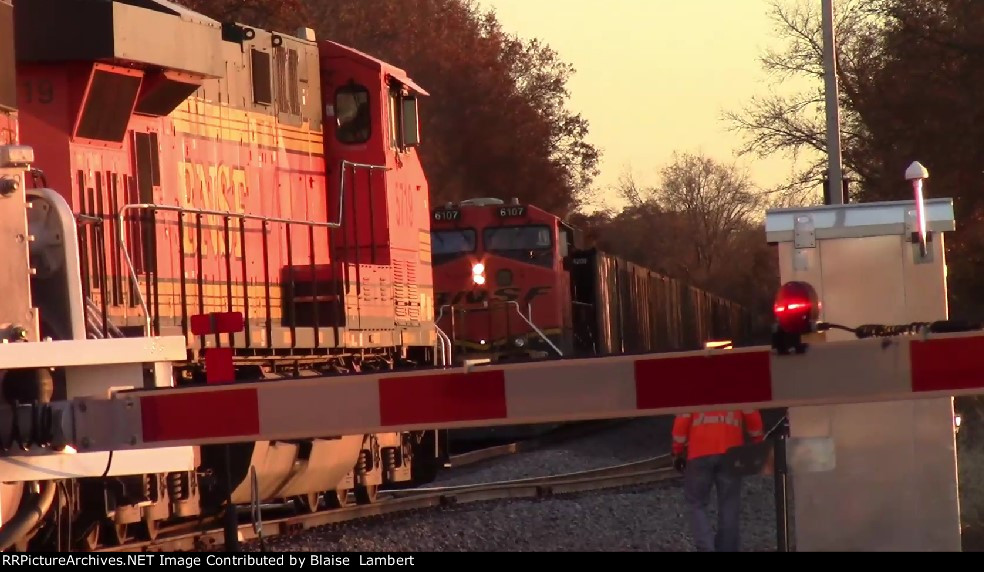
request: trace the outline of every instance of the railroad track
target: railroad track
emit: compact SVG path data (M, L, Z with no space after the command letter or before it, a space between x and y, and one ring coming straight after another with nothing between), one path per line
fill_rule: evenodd
M632 419L615 419L610 420L586 421L566 424L547 432L543 435L514 442L506 443L480 448L450 456L448 466L452 468L470 465L492 459L519 453L528 452L591 435L609 429L628 424Z
M512 498L535 498L647 484L669 480L678 475L672 467L670 455L663 455L644 460L590 470L554 475L478 484L421 488L380 492L377 502L367 505L359 505L306 514L298 514L261 521L257 527L254 523L241 524L238 529L239 542L246 542L293 535L308 529L366 518L441 507ZM100 548L97 552L213 551L222 549L225 536L223 528L217 526L208 530L164 532L154 541L135 542L119 546Z

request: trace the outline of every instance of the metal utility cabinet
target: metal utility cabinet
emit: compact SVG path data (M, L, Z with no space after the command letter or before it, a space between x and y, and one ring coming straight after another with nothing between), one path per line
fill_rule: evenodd
M791 541L797 551L960 551L961 545L953 398L789 408L789 443L806 438L830 438L833 445L829 468L821 472L799 471L791 459ZM768 211L766 221L767 240L777 245L782 283L795 280L812 283L822 304L819 320L851 327L867 324L902 324L940 320L948 318L944 232L956 230L951 199L925 200L926 226L929 235L925 256L913 231L918 231L916 201L849 204ZM809 338L810 343L854 339L852 333L833 329ZM865 383L861 380L829 380L832 385Z

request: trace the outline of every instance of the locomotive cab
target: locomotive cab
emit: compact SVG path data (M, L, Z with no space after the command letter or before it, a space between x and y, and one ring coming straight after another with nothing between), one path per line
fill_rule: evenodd
M433 209L431 235L434 268L437 324L452 340L457 363L467 360L488 360L493 362L566 356L571 348L569 280L564 261L572 245L573 231L555 216L531 205L523 205L514 200L509 205L500 199L483 197Z

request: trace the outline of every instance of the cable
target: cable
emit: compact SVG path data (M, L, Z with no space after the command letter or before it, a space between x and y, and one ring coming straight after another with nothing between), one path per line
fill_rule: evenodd
M854 328L827 322L818 322L816 331L821 332L831 329L837 329L852 333L859 339L878 337L892 337L904 335L913 335L925 333L952 333L978 331L982 330L982 323L957 320L942 320L933 322L914 322L907 324L892 325L874 324L866 324Z
M107 462L107 464L103 473L101 476L103 478L107 477L111 467L113 458L114 450L110 450Z

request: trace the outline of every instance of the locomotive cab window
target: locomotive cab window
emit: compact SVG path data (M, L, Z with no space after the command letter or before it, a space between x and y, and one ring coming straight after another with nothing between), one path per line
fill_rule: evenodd
M550 228L546 226L523 226L519 227L496 227L484 229L484 241L486 250L497 251L550 250L552 245L551 232Z
M335 106L337 127L336 136L340 142L347 144L360 144L368 141L371 133L371 119L369 93L365 87L357 84L352 84L337 90L335 97Z
M552 266L554 258L552 231L550 227L539 225L525 226L499 227L486 228L483 233L484 248L488 252L521 262L548 267Z
M401 86L397 84L390 87L388 102L388 110L390 141L391 147L398 149L404 149L417 146L420 142L419 121L417 111L417 98L411 95L403 95Z

